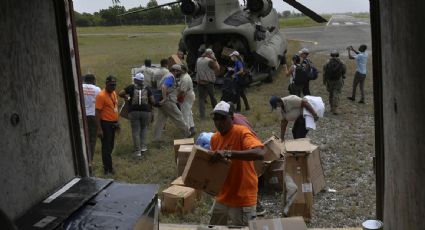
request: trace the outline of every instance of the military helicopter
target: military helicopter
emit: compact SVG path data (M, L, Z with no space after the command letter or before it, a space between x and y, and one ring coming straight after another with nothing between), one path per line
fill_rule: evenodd
M279 28L279 22L278 15L271 0L245 0L242 6L238 0L180 0L148 8L142 9L126 13L121 16L155 9L176 4L180 4L180 8L183 15L187 16L191 19L187 24L186 28L182 32L182 38L178 48L187 53L187 60L188 67L191 72L195 71L196 60L206 48L212 48L221 67L231 66L230 60L227 55L235 49L243 56L246 67L251 71L252 82L263 80L271 81L275 72L280 65L286 63L285 55L287 50L287 43L285 35ZM327 22L324 18L294 0L282 0L297 9L317 22ZM224 75L226 68L222 68L222 71L218 75ZM220 84L220 78L216 78L219 80L216 83Z

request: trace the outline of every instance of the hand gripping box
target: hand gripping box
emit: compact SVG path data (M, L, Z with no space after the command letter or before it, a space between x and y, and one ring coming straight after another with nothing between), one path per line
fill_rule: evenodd
M212 154L208 150L196 145L194 145L192 152L189 158L182 176L183 181L185 185L197 189L199 189L210 195L215 196L219 193L225 181L231 165L231 161L223 159L217 162L213 163L210 161Z

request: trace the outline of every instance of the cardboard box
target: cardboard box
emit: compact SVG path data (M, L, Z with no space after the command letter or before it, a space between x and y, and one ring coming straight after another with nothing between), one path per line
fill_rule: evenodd
M185 186L186 187L183 182L181 175L180 177L179 177L172 182L171 181L171 185ZM195 189L196 196L197 200L200 200L202 197L203 192L201 190Z
M266 162L261 160L256 160L258 161L254 161L254 168L256 172L257 176L258 177L262 176L267 170L270 165L270 162Z
M192 151L193 147L193 145L180 145L179 149L177 153L176 159L177 169L177 176L181 176L183 172L190 155Z
M264 183L265 191L268 192L284 192L285 184L285 161L284 159L280 159L270 163L270 165L267 170L264 174Z
M264 157L264 161L273 161L279 159L284 156L285 150L285 146L278 137L274 136L272 136L263 143L264 145L264 152L265 150Z
M230 61L230 59L229 55L236 50L228 47L223 47L221 54L222 58L229 59Z
M194 138L187 138L185 139L175 139L174 142L174 146L175 160L177 163L177 154L180 147L180 145L194 145Z
M220 191L225 181L231 165L231 161L223 159L212 164L210 160L213 155L205 149L199 146L195 145L187 163L186 167L183 173L182 178L185 185L193 188L202 190L202 191L213 196L217 195Z
M196 198L195 189L187 187L175 185L173 185L161 192L161 211L167 213L187 213L193 210L195 206L196 202Z
M171 68L174 64L178 64L181 65L182 63L182 62L179 57L175 54L171 55L168 59L168 68L171 69Z
M289 216L303 216L308 222L311 218L313 199L312 185L311 184L308 175L307 166L307 160L305 156L299 157L295 157L288 153L286 156L286 173L291 176L297 186L297 192L295 200L292 204L289 209Z
M289 217L291 218L287 218L265 219L258 219L250 221L249 222L249 229L252 230L266 230L264 229L271 230L307 230L307 227L305 223L301 217Z
M306 164L308 172L308 176L312 184L314 194L316 194L323 190L325 186L325 178L324 174L321 160L320 155L320 151L318 146L311 143L309 138L301 138L303 139L289 140L285 142L286 152L292 154L286 154L294 156L294 155L301 156L305 155L307 158Z

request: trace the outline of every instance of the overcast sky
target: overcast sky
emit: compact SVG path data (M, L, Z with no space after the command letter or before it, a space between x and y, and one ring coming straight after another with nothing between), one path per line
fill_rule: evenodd
M297 0L317 13L332 13L355 12L369 12L369 0ZM74 0L74 9L78 12L83 12L92 13L100 10L101 9L105 9L113 5L111 0ZM149 0L121 0L120 6L121 4L127 9L141 5L145 7ZM286 10L293 10L295 9L288 5L281 0L272 0L274 7L279 12ZM158 4L162 4L174 1L175 0L157 0Z

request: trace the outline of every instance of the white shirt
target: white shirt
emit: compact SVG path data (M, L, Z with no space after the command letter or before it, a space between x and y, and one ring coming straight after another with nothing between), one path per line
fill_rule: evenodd
M84 100L85 104L86 116L95 116L95 109L96 97L99 93L101 90L100 88L94 85L90 84L84 84L83 82L82 86L83 88Z

